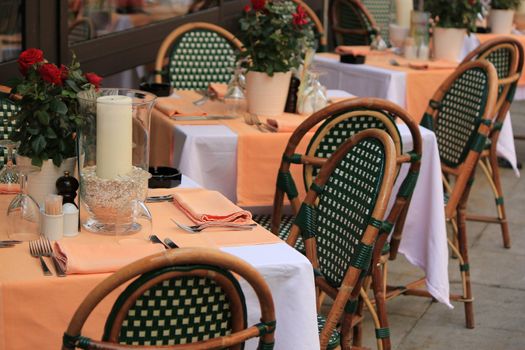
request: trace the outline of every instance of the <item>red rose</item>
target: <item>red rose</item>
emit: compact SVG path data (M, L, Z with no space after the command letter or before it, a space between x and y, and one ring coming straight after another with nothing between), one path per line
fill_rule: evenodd
M63 83L68 77L69 71L70 70L66 66L62 64L60 68L61 75L61 79Z
M22 74L26 75L29 68L37 63L43 62L44 58L42 49L31 48L24 51L19 55L18 61L19 68Z
M303 7L299 5L297 8L296 13L292 14L293 18L293 23L296 25L300 26L304 25L308 23L308 19L305 11Z
M476 4L477 0L469 0L469 4L472 6Z
M250 11L251 9L250 5L245 5L243 10L245 11L243 12L247 12L246 13Z
M89 83L90 83L96 87L94 88L99 88L102 80L103 80L103 78L94 73L90 72L91 73L86 73L85 76Z
M63 85L62 80L62 73L60 69L55 65L50 63L45 63L40 67L38 71L43 80L47 82L58 86L62 86Z
M260 11L261 10L265 7L266 1L267 0L251 0L252 5L254 10L256 11Z

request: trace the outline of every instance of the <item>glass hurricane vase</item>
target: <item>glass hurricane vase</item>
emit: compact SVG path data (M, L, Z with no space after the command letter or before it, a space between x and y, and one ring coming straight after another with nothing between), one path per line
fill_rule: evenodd
M79 138L80 170L80 198L86 209L89 216L83 226L90 231L113 234L117 232L134 232L140 229L129 206L130 201L144 201L147 195L148 181L150 175L148 171L149 159L149 132L151 111L157 96L143 91L117 88L119 89L100 89L96 91L83 91L78 94L80 110L86 121Z

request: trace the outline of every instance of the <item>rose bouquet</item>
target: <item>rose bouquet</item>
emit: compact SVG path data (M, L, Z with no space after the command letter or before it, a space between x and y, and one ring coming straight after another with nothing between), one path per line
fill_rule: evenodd
M20 111L15 117L15 127L10 136L11 140L21 142L16 153L31 158L32 165L41 166L45 160L51 159L56 166L60 166L63 160L76 155L75 139L76 133L82 125L84 120L79 111L79 105L76 96L79 91L99 88L102 78L94 73L82 73L79 63L74 55L70 66L61 65L60 67L45 60L43 52L39 49L31 48L22 52L17 61L23 77L12 81L10 85L14 87L13 91L23 97L17 102L20 107Z
M424 2L425 10L431 13L432 18L435 20L438 27L447 28L465 28L470 32L476 32L476 21L478 14L482 12L482 8L480 0L428 0Z

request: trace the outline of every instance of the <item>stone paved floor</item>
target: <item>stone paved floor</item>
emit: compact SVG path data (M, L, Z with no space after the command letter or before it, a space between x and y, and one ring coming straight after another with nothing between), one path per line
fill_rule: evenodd
M470 222L467 225L472 282L474 297L475 329L465 329L463 304L454 303L455 308L451 310L439 303L432 303L429 299L410 296L402 296L389 301L387 305L392 337L392 349L401 350L414 350L425 349L430 350L447 349L476 350L495 349L518 350L525 349L525 180L515 177L510 169L501 169L502 173L506 207L510 225L512 244L511 250L503 249L499 225ZM491 213L495 208L487 182L479 172L470 199L470 208L482 213ZM421 275L417 268L412 267L401 255L390 267L391 274L388 280L403 283ZM525 135L525 102L513 104L512 112L514 133ZM449 260L449 267L452 291L459 291L461 287L457 264L457 260ZM368 316L364 326L364 338L363 345L375 349L375 344L373 326ZM525 164L525 141L516 141L518 160Z

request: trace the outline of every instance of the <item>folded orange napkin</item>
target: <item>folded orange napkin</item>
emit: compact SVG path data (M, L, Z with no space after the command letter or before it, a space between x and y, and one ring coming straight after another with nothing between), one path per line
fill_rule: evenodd
M210 91L215 94L218 99L224 99L224 97L226 94L228 89L228 85L224 83L210 83L208 89Z
M16 194L20 193L20 188L19 184L0 184L0 194Z
M266 120L266 122L270 127L275 129L278 132L292 132L303 122L296 119L292 120L286 120L280 119L282 120L272 119L270 118Z
M102 273L113 272L126 265L147 256L164 251L163 245L145 242L129 244L121 244L117 242L110 242L91 244L77 242L66 240L55 242L54 249L56 253L57 259L67 274L79 274Z
M166 97L164 98L158 98L156 103L155 108L164 114L170 117L175 116L203 116L208 114L200 107L194 105L190 100L183 98L176 98Z
M341 45L336 47L335 52L341 54L345 54L357 56L358 55L362 56L373 55L383 55L389 52L385 51L373 50L371 50L370 46L349 46Z
M460 63L450 61L442 60L437 60L433 61L409 61L407 66L413 69L429 70L436 69L456 69L459 64Z
M186 191L174 194L174 205L178 208L190 219L197 224L201 224L207 222L229 222L243 224L251 221L252 216L250 212L242 209L234 204L220 193L216 191L202 190Z

